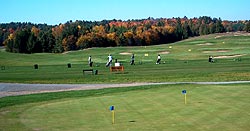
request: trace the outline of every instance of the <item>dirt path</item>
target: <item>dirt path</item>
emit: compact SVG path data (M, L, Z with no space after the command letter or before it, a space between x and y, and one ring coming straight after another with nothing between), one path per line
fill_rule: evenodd
M137 83L117 84L25 84L5 83L0 83L0 97L21 95L30 94L40 93L47 92L58 92L62 91L79 90L84 90L99 89L106 88L125 87L138 86L147 85L151 85L170 84L229 84L246 83L250 83L250 81L231 81L227 82L172 82L152 83Z

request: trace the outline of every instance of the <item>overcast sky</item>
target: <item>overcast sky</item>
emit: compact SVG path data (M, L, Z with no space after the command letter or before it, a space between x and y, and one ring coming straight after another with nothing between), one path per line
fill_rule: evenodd
M223 20L250 20L250 0L0 0L0 23L19 22L45 23L50 24L55 24L64 23L70 20L75 21L75 20L98 21L106 19L106 20L119 19L123 20L134 19L139 19L151 17L158 18L163 18L182 17L186 16L190 18L202 16L219 17Z

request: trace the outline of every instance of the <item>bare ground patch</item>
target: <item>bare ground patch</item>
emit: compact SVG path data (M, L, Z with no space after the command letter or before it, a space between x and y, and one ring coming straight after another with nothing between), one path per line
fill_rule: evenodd
M214 37L215 39L220 38L224 36L237 36L235 37L240 36L250 36L250 33L244 32L238 31L240 32L230 32L218 34L218 35Z
M233 32L231 33L235 35L233 36L250 36L250 33L244 32Z
M203 51L203 53L223 53L231 51L229 50L214 50L210 51Z
M218 35L218 36L213 37L216 39L221 37L223 36Z
M70 51L66 51L61 54L68 54L69 52Z
M158 54L169 54L171 52L165 51L161 52Z
M238 54L236 55L229 55L217 56L213 57L218 59L222 58L234 58L246 55L244 54Z
M132 53L128 52L122 52L118 54L122 55L132 55Z
M203 44L196 44L200 46L213 45L212 43L205 43Z

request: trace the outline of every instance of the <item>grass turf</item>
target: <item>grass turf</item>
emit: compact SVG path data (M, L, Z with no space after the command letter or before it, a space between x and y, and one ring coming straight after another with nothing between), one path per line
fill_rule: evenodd
M165 85L107 89L83 91L77 91L50 93L5 97L0 99L0 130L137 130L169 130L173 131L188 130L193 131L197 130L212 131L245 131L250 129L249 94L249 84L217 85L193 85ZM228 81L249 80L250 72L249 35L214 34L212 35L199 37L190 39L172 44L164 45L141 47L95 48L81 51L69 52L62 54L20 54L8 53L1 49L0 52L0 64L1 68L0 73L0 82L39 83L117 83L140 82L158 82L175 81L179 82L188 81ZM109 52L125 66L125 73L110 73L108 68L104 67ZM92 55L95 64L93 68L99 71L99 75L82 75L82 69L88 68L87 63L88 55ZM216 63L208 63L208 56L231 56L240 54L244 56L233 58L216 59ZM113 126L111 123L111 114L108 110L110 105L115 105L116 111L116 122ZM136 66L129 66L130 55L122 55L123 52L134 53L136 56ZM180 91L187 88L188 94L188 103L184 106L183 96ZM166 64L155 65L156 56L161 52L162 60ZM32 66L37 63L40 69L36 70ZM71 63L73 68L67 68L67 63ZM149 56L144 56L144 54L149 54Z
M250 37L243 34L238 36L231 34L214 34L211 35L194 38L171 44L167 44L154 46L138 47L126 47L104 48L95 48L78 51L67 52L62 54L51 54L47 53L29 54L18 54L5 52L2 48L0 51L0 66L5 68L0 70L0 82L29 83L117 83L140 82L163 82L170 81L174 82L199 81L228 81L249 80L250 75L250 71L249 67L250 63L249 43ZM125 73L110 73L109 68L105 68L105 64L109 53L113 55L115 60L116 59L125 66ZM92 55L94 63L93 69L98 70L98 75L83 75L82 70L91 68L87 64L88 55ZM216 57L221 56L226 56L243 55L233 58L216 59L214 63L208 63L208 58L211 54ZM131 55L128 53L135 53L136 66L129 65ZM155 65L157 54L161 54L163 64ZM33 69L34 64L39 64L39 69L37 70ZM67 68L68 63L72 63L72 68ZM221 36L215 39L216 35ZM144 55L148 53L148 57Z
M187 85L161 85L137 87L104 89L92 91L92 95L87 95L83 95L85 91L75 92L65 92L65 98L60 98L60 94L54 93L47 93L46 100L38 100L44 98L44 94L27 95L34 98L32 103L28 102L11 106L0 108L0 128L6 130L87 130L91 131L98 130L135 130L139 131L150 130L164 130L179 131L183 130L194 131L202 130L207 131L245 131L250 129L249 95L250 89L248 84L218 85L197 85L189 84ZM116 114L115 124L112 124L111 112L109 110L110 105L114 105ZM181 93L182 89L187 89L187 105L184 104L184 97ZM7 97L5 98L20 99L28 96L17 96L15 97ZM87 91L90 94L91 91Z

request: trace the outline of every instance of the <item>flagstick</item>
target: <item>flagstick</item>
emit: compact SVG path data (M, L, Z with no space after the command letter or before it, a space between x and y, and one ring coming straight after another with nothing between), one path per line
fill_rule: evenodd
M187 104L187 94L186 96L187 92L186 90L182 90L182 94L184 94L184 104Z
M112 114L112 124L115 124L115 111L113 109Z
M183 103L187 104L187 95L185 93L184 97L184 101L186 102Z

